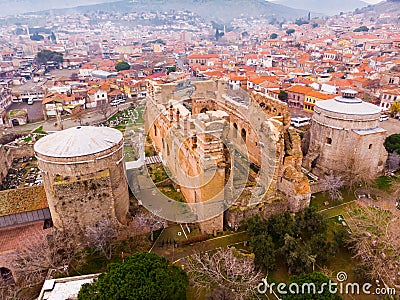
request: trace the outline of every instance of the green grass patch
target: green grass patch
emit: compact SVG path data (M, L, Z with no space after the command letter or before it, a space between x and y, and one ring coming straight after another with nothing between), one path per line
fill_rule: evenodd
M213 238L210 234L210 239L204 241L178 247L174 249L174 252L171 251L170 247L159 247L157 242L157 246L153 250L156 254L164 256L168 259L172 261L178 260L193 254L195 252L204 252L214 250L218 248L225 247L229 246L234 244L241 243L248 240L249 238L246 232L241 232L233 234L231 231L229 234L221 237ZM202 234L198 231L192 231L188 237L196 236ZM171 238L177 240L177 233L171 232L168 235L172 234ZM165 234L168 234L163 232L161 237L167 239L167 235L164 237L164 233ZM182 231L179 227L174 230ZM180 238L183 239L187 239L181 235ZM184 227L186 232L186 228Z
M318 211L323 210L341 205L348 202L355 200L355 196L353 191L349 189L341 189L343 200L330 200L327 193L322 192L318 193L312 195L312 198L310 204L311 207L315 207ZM323 204L326 202L330 203L327 205Z
M169 177L162 163L158 163L156 164L152 164L147 166L149 174L154 183L157 183L165 180L169 178Z
M144 107L140 107L137 109L138 115L138 117L135 123L133 124L138 125L143 125L144 123L143 115Z
M101 255L96 253L97 254L91 254L87 257L85 262L83 264L79 265L72 265L72 270L70 273L71 276L76 276L97 273L101 273L106 271L107 264L118 260L115 258L108 261L105 257ZM121 259L120 255L118 259Z
M126 128L126 126L124 125L117 125L112 128L114 128L122 132L124 132Z
M158 241L158 245L164 241L164 243L168 243L170 241L174 241L178 242L182 241L186 239L185 234L184 234L180 225L175 225L165 228L160 237ZM186 235L188 235L188 233L185 227L186 226L183 226L185 230ZM194 236L194 233L191 233L190 236Z
M345 222L344 216L340 214L341 215L337 215L331 218L331 220L334 220L334 222L340 225L341 225L344 220Z
M126 161L136 161L139 157L136 153L136 151L134 151L133 147L129 145L130 146L124 146L124 156Z
M399 179L398 177L382 176L376 179L374 184L373 187L380 189L387 192L390 191L391 186L394 181L399 181Z
M25 138L22 140L26 143L30 143L28 142L32 141L32 137L30 136Z
M356 207L360 207L354 202L350 202L352 203L346 203L342 205L334 207L321 211L319 212L326 218L331 218L340 215L344 215L348 213L348 211L352 211L353 210L358 208Z
M132 254L143 251L147 251L150 249L151 243L147 240L145 236L135 236L137 237L132 237L126 240L121 241L113 247L113 255L111 259L112 260L108 260L101 254L92 250L88 250L84 252L85 256L83 263L81 261L73 262L70 269L70 276L76 276L97 273L101 273L106 271L106 268L109 263L118 262L122 261L121 253L124 252L126 257Z
M158 187L159 190L165 195L169 198L179 202L186 202L184 197L182 193L177 191L176 190L172 184L164 187Z
M108 121L115 121L118 117L122 117L123 113L123 111L120 111L118 112L108 119Z
M40 134L47 134L47 132L43 130L43 126L42 125L40 126L33 131L33 133Z

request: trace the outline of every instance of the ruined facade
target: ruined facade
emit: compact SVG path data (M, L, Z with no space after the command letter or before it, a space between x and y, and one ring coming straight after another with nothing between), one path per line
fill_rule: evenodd
M126 223L126 217L129 207L129 197L123 158L123 138L121 133L117 130L105 127L96 127L84 126L82 127L75 127L49 135L35 143L34 148L39 167L42 172L44 185L53 222L56 228L64 229L76 226L79 230L105 219L111 219L123 224Z
M285 103L258 93L248 94L241 90L231 90L226 80L203 80L201 81L184 81L162 84L150 82L145 114L147 131L164 163L175 177L186 176L192 177L198 175L196 184L189 188L184 186L180 188L188 203L207 201L214 196L220 197L225 204L230 204L231 208L225 214L225 219L230 226L239 222L234 212L253 209L259 211L268 210L268 204L282 200L282 207L287 210L298 211L309 204L310 190L307 178L301 171L302 156L300 139L297 133L290 129L290 113ZM245 179L243 193L237 197L230 187L237 178L229 173L248 167L248 163L252 167ZM223 214L200 225L202 231L210 233L223 229ZM262 200L252 201L254 194L261 195ZM248 161L243 163L241 157L247 157ZM233 151L230 155L226 143ZM253 184L246 181L252 179Z
M382 174L388 154L383 146L387 131L379 127L380 108L372 104L367 103L356 97L357 92L350 90L344 90L342 95L330 100L316 102L310 133L310 144L303 164L306 169L311 171L318 176L322 176L332 172L336 175L343 177L359 177L359 179L374 178Z

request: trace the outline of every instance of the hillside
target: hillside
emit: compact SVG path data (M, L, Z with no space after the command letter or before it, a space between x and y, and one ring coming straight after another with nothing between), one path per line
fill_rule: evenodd
M4 16L17 14L21 14L29 12L34 12L43 10L52 9L68 8L75 7L81 5L87 5L100 3L105 2L116 1L114 0L72 0L66 1L36 0L0 0L0 5L1 9L0 12L0 16Z
M355 11L359 14L363 14L365 18L378 18L377 23L399 23L400 7L400 0L391 0L389 1L384 1L379 3L375 5L370 5L362 9Z
M143 12L158 11L185 10L190 11L208 20L212 20L228 22L238 17L259 17L283 19L293 19L307 16L307 11L286 7L282 5L273 3L263 0L137 0L131 1L126 0L116 2L85 6L81 6L74 9L69 9L62 11L65 13L72 13L75 11L83 12L98 11L98 10L112 12Z
M332 1L310 0L277 0L275 3L281 4L289 7L311 11L328 15L333 15L338 14L341 12L346 12L355 10L356 8L360 8L364 7L368 5L367 3L360 0L338 0Z

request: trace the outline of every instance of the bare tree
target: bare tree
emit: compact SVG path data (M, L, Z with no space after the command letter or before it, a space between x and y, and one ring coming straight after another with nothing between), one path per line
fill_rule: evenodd
M112 257L113 244L117 238L118 231L114 223L111 219L105 219L102 221L100 221L93 226L86 227L84 235L87 240L87 245L93 248L97 251L103 254L107 260L110 260Z
M322 184L324 191L327 191L329 196L330 200L343 200L342 192L340 190L344 185L344 180L339 176L337 176L332 173L328 175L327 175L322 182Z
M167 221L159 216L161 214L161 210L149 211L142 210L142 211L135 216L135 219L139 227L140 226L146 226L150 228L151 234L151 241L153 241L154 237L154 231L163 228L167 226Z
M354 187L365 185L363 186L370 187L374 182L374 177L372 177L370 170L368 167L363 167L359 165L358 166L354 160L355 159L350 159L345 162L345 168L347 171L342 178L344 179L345 185L350 187L351 188L356 188Z
M29 246L17 252L12 262L12 265L19 282L37 283L44 279L47 272L52 269L65 274L68 274L68 270L72 260L78 258L77 253L81 250L81 246L76 241L76 240L70 231L60 231L56 230L48 234L42 233L32 237L29 241L25 241Z
M83 124L85 112L81 107L75 107L72 111L72 118L80 123L78 124L82 126Z
M400 259L398 255L399 243L394 233L390 231L390 226L397 226L396 222L398 218L388 211L370 207L366 207L349 213L350 217L348 221L352 231L349 237L349 244L355 256L367 270L367 275L374 279L379 280L387 287L399 287L399 283L398 274L400 270Z
M222 288L226 288L234 293L234 299L246 299L257 296L257 285L262 281L262 275L260 271L256 271L252 257L243 255L233 248L229 249L220 249L214 254L207 253L199 254L195 254L190 257L187 262L186 269L189 275L190 279L194 286L200 290L205 288L209 289Z
M388 156L386 164L387 170L393 172L398 170L400 166L400 155L396 152L394 151L393 153L389 153Z
M111 114L111 106L107 103L102 103L104 104L97 105L97 108L100 113L104 118L106 121L108 118Z
M225 287L218 287L206 294L206 300L226 300L235 299L235 295L234 292Z

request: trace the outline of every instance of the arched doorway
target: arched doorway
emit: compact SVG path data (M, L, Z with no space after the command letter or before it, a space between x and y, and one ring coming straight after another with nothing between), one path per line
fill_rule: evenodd
M246 130L243 128L242 127L241 133L241 137L244 143L246 143L246 139L247 135Z
M205 107L201 109L200 112L201 113L205 113L209 110Z
M16 119L12 119L12 125L15 126L19 126L19 121Z
M0 267L0 286L4 286L9 285L15 283L14 278L10 269L4 267Z

